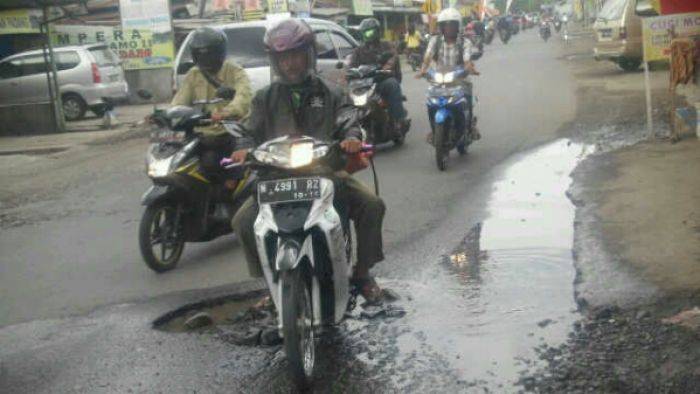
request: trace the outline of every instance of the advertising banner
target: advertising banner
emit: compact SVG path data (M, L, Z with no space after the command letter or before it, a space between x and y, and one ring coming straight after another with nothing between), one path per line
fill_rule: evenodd
M125 70L162 68L173 67L174 49L171 32L157 33L150 30L134 29L123 30L120 26L114 26L54 25L51 30L51 38L53 43L58 46L69 45L79 45L95 43L104 43L117 53L122 61L122 65Z
M0 12L0 35L5 34L15 34L40 33L40 22L42 19L42 10L26 9L16 9Z
M686 14L678 14L654 17L649 17L643 18L643 29L644 59L646 62L670 59L670 50L671 36L670 31L673 31L677 37L681 37L700 36L700 13L688 13Z

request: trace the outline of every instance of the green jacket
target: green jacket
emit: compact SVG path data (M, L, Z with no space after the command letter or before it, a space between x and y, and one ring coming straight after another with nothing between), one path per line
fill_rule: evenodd
M295 108L292 102L292 90L290 86L276 82L258 91L253 99L251 113L245 128L258 146L271 139L287 135L307 135L325 141L336 141L351 137L362 139L362 131L357 127L352 127L348 130L336 130L336 120L340 112L353 109L346 96L339 90L326 84L322 79L313 76L305 83L310 84L304 89L299 101L299 105Z
M235 90L236 94L233 100L205 106L204 111L223 113L226 119L243 120L249 116L252 93L248 77L244 69L231 61L226 61L215 77L218 82L223 86L229 87ZM216 88L208 82L198 67L193 67L187 74L183 83L171 102L171 106L180 105L191 106L194 101L203 100L213 100L216 96ZM206 134L219 134L225 131L221 125L211 125L211 126L196 129Z

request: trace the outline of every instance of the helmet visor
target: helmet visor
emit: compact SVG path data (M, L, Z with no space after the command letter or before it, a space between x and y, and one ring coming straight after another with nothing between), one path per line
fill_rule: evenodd
M373 40L378 37L378 33L377 29L370 29L363 32L363 38L365 41L369 41Z

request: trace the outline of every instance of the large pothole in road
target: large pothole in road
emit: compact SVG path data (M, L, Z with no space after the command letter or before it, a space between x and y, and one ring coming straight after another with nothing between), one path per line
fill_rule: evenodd
M273 346L282 343L276 328L276 313L265 289L242 294L238 294L215 298L196 303L183 306L160 317L153 324L155 329L173 333L204 332L215 334L228 342L239 345L248 346Z

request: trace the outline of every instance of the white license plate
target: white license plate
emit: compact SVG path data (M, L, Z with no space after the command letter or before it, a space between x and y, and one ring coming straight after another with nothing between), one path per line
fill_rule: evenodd
M258 183L258 198L260 204L264 204L299 201L309 201L321 198L321 185L320 178L293 178L289 179L266 181L262 181Z

